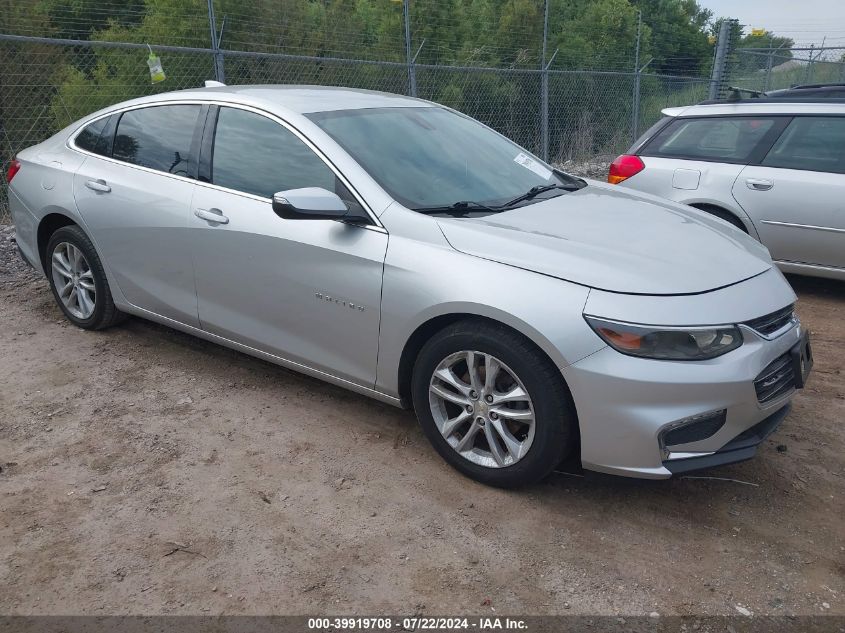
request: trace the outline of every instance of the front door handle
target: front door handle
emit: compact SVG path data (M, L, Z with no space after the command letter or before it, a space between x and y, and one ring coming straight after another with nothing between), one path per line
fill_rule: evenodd
M85 186L91 190L102 193L107 193L111 192L111 187L107 184L105 180L99 179L94 180L90 180L86 181Z
M773 181L765 179L759 179L750 178L746 179L747 188L754 190L763 191L770 190L773 186Z
M215 208L207 209L199 209L199 208L194 211L194 215L199 218L203 219L207 221L219 224L227 224L229 220L222 212L221 210Z

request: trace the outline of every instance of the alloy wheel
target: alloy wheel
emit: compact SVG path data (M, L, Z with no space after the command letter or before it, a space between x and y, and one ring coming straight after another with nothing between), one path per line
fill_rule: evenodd
M96 307L96 288L92 270L81 250L76 246L68 242L60 242L53 251L51 258L52 275L57 294L66 309L75 317L81 319L87 319L91 317Z
M434 421L441 434L455 451L470 462L490 468L499 468L511 466L519 461L527 454L534 440L535 428L534 408L530 396L516 373L495 356L477 351L460 351L450 355L440 362L431 377L429 385L429 401Z

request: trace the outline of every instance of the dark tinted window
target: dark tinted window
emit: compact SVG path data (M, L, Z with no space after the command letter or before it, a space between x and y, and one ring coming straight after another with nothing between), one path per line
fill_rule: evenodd
M840 173L845 172L845 117L795 117L761 163L767 166L805 170L826 171Z
M679 119L668 126L647 145L642 153L644 155L714 160L729 162L746 162L776 121L772 118L746 117L709 117L697 119Z
M125 112L119 120L114 144L113 157L130 163L170 173L184 176L188 176L188 163L196 121L201 108L199 105L175 105L171 106L158 106Z
M212 164L212 182L224 187L269 198L276 192L305 187L321 187L337 193L343 198L345 192L336 187L334 173L310 148L291 132L276 122L264 116L238 109L225 107L220 109L216 130Z
M100 142L101 138L101 134L105 128L110 117L105 117L93 122L84 128L77 136L75 140L76 147L87 151L104 155L106 154L104 144Z

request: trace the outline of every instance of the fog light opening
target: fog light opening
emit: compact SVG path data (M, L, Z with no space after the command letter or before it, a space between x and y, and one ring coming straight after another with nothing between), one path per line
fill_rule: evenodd
M726 410L722 409L685 418L669 425L662 430L659 435L659 443L664 457L668 457L671 447L703 440L713 436L723 427L726 421Z

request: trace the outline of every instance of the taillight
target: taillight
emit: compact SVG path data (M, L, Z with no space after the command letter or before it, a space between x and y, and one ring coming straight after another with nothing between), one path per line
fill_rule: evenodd
M17 174L21 167L21 163L17 160L12 160L8 168L7 173L7 183L11 183L12 180L16 174Z
M621 155L611 163L607 180L612 184L618 184L640 172L646 167L643 162L637 155Z

